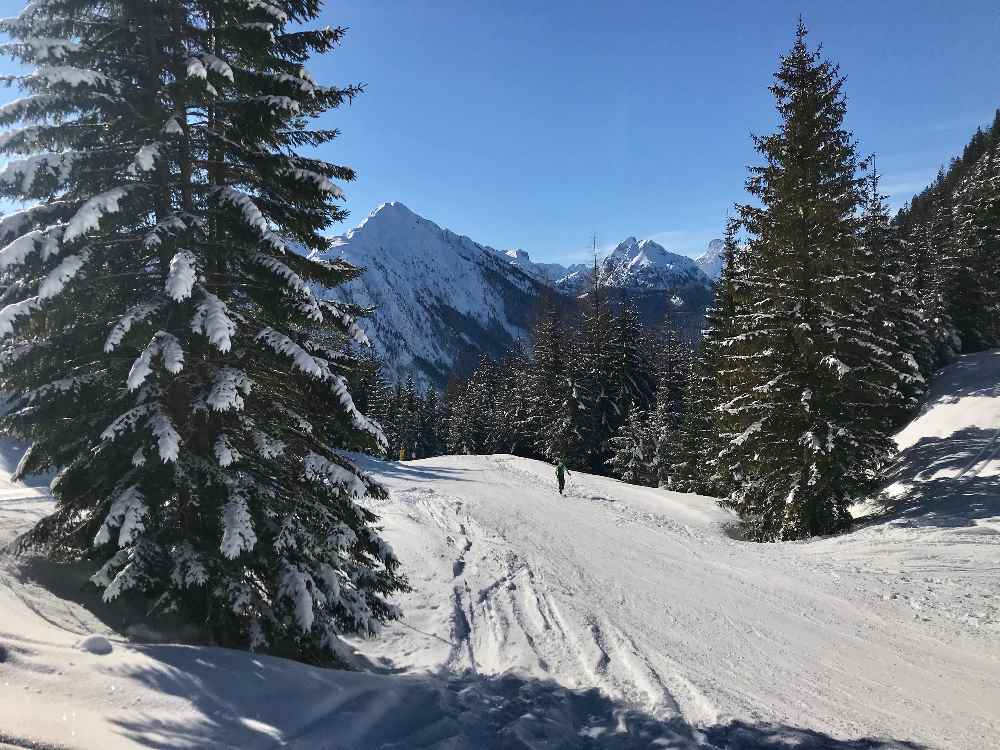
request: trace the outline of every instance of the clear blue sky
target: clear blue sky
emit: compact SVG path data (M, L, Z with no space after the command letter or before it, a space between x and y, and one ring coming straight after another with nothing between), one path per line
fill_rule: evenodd
M922 188L1000 104L1000 6L994 0L845 2L616 1L566 2L559 0L344 0L328 4L322 22L351 27L342 47L309 67L326 83L366 82L369 90L350 107L330 114L325 123L343 130L342 138L325 148L324 157L356 167L360 178L346 191L352 216L337 232L348 229L382 201L398 200L435 222L497 248L524 247L538 260L567 261L585 259L592 232L604 246L628 236L653 237L669 248L696 255L721 231L728 208L744 196L745 165L756 162L749 133L773 130L776 120L768 87L780 53L790 47L798 14L803 13L813 43L821 43L847 76L848 122L864 153L876 152L885 190L897 207ZM0 0L2 15L16 13L19 3Z

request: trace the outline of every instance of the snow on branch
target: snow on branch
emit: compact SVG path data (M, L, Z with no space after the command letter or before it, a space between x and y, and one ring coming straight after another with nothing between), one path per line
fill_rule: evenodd
M290 176L294 179L311 184L321 191L331 194L334 198L341 199L345 197L343 191L327 177L314 171L298 168L285 168L278 170L279 174Z
M293 114L298 114L300 110L299 102L290 97L282 95L262 95L264 96L250 97L249 100L259 102L267 106L272 112L283 111Z
M109 442L113 442L124 433L132 431L140 419L150 412L152 406L149 404L141 404L130 409L115 419L101 434L101 439Z
M307 633L311 631L314 620L313 600L311 590L316 586L311 576L296 566L285 561L277 596L288 598L292 603L296 623L302 632Z
M196 260L194 255L188 251L182 250L174 255L170 262L165 288L166 294L176 302L181 302L191 296L196 276Z
M754 434L760 431L763 425L763 420L758 420L745 429L740 435L731 440L731 444L735 446L741 446Z
M134 362L127 377L127 386L130 391L134 391L140 387L152 372L152 360L157 355L162 355L164 366L167 371L173 374L177 374L183 369L184 361L183 350L179 341L174 335L162 330L156 333Z
M148 427L157 440L160 458L165 463L176 462L179 455L180 436L169 417L161 411L151 416L148 422Z
M236 325L230 318L225 303L209 291L204 291L204 299L198 306L191 322L192 331L204 334L219 351L225 353L230 351L232 347L232 337L236 331Z
M120 527L118 546L123 548L131 544L145 530L144 519L148 511L144 496L137 485L133 484L120 493L113 502L108 514L93 541L94 546L100 546L110 542L112 529Z
M68 243L89 232L99 228L100 219L106 215L117 213L120 209L120 204L128 192L126 187L117 187L100 194L86 201L69 222L63 236L63 242Z
M242 411L244 406L244 396L249 395L253 383L244 371L229 366L219 369L206 400L209 407L214 411L221 412L232 410Z
M198 78L206 81L208 72L212 72L217 73L231 82L235 80L232 69L226 62L211 54L205 53L188 59L186 67L186 73L189 78Z
M34 60L39 62L51 60L60 62L68 53L77 52L80 48L79 43L69 40L52 38L34 37L0 45L0 53L8 53L20 50L29 50Z
M27 78L42 81L48 86L65 84L73 88L82 87L92 88L97 87L109 88L118 94L121 89L120 83L97 71L69 66L41 66Z
M73 279L89 258L89 252L67 256L53 269L41 283L39 287L39 299L46 299L54 297L60 294L67 283Z
M179 135L183 133L183 129L176 117L169 117L162 128L162 133L169 135Z
M4 338L13 334L15 321L19 318L26 316L37 310L41 307L38 296L16 302L8 305L0 310L0 339Z
M279 237L271 230L261 211L249 196L233 188L227 186L216 189L221 199L239 209L245 223L257 231L262 240L281 253L286 252L286 247Z
M270 436L258 429L254 429L251 435L256 450L259 456L267 460L273 459L282 455L287 447L285 443Z
M836 357L832 355L828 355L821 360L822 364L829 367L836 372L839 379L842 379L843 377L851 372L851 368Z
M162 145L157 142L142 145L136 154L132 162L127 169L128 173L135 176L140 173L152 171L155 166L156 162L159 158L159 151Z
M225 433L221 433L216 440L214 446L214 452L219 466L225 468L239 461L242 457L241 453L232 445L228 437Z
M142 303L131 308L115 325L105 341L104 348L104 353L111 353L118 347L132 326L145 320L162 307L160 302L154 303Z
M44 261L59 254L59 241L62 235L64 226L56 225L40 230L33 230L17 238L0 250L0 271L22 265L28 257L37 252Z
M231 498L224 508L222 517L223 525L223 533L220 546L220 550L226 558L232 560L239 556L242 552L252 550L257 542L245 493L241 489L233 490Z
M281 9L273 5L262 0L245 0L247 8L252 11L259 10L263 11L279 24L285 24L288 20L288 15Z
M320 380L326 379L329 375L328 369L322 366L318 360L312 356L304 349L287 336L268 326L257 334L256 340L263 343L276 353L284 355L292 359L294 368L315 379Z
M355 317L346 311L341 305L334 301L328 300L323 300L319 302L321 308L337 320L344 331L358 344L362 346L367 347L371 345L367 336L357 323Z
M367 487L357 472L325 458L311 451L303 460L304 475L307 480L336 485L350 492L354 497L361 498L367 494Z
M15 189L22 193L27 194L31 192L36 180L40 176L52 178L60 186L69 179L72 169L80 154L76 152L61 152L36 154L29 157L8 162L0 173L0 185Z
M322 311L310 287L301 277L285 264L264 253L256 253L250 257L252 261L264 267L283 280L287 288L300 297L299 309L311 320L320 324L323 320Z
M170 235L185 231L188 226L185 221L175 214L167 217L159 221L155 227L144 237L143 245L148 248L159 246L162 242L161 235Z

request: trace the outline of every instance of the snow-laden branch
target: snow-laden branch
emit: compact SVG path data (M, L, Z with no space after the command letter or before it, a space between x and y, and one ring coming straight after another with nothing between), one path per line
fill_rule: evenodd
M113 327L106 340L103 348L105 353L111 353L118 347L126 335L134 325L142 322L162 307L162 302L142 303L131 308L126 313Z
M98 229L102 217L119 212L122 199L128 194L128 189L124 187L117 187L100 194L86 201L68 223L63 236L63 243L69 243L88 232Z
M236 326L229 316L228 308L223 301L210 292L204 290L204 299L198 306L191 322L192 331L205 335L209 340L220 352L225 353L230 351L232 347L232 337L236 331Z
M190 251L182 250L174 255L170 262L169 269L165 285L165 291L168 297L180 303L191 296L196 277L196 258Z

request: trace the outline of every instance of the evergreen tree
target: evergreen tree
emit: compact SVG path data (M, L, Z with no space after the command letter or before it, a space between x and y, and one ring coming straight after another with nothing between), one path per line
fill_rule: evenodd
M885 431L901 426L917 407L926 389L923 368L933 359L920 311L919 300L906 282L903 249L896 232L890 222L888 210L879 191L879 175L873 167L866 181L859 239L859 269L861 284L856 302L867 306L867 324L873 335L867 343L870 350L868 366L872 371L881 368L881 380L885 390L884 399Z
M732 481L718 461L723 449L735 435L727 432L727 404L735 396L742 381L745 347L737 334L741 321L738 312L746 308L740 302L742 258L737 240L739 221L731 218L727 223L723 244L723 264L714 288L714 304L706 310L703 329L689 379L688 408L682 427L680 458L684 463L674 469L680 483L689 491L721 497L729 493Z
M956 253L959 261L950 300L951 317L955 324L966 351L973 351L1000 346L1000 143L982 154L956 189L955 198L957 221L955 232Z
M737 302L738 329L725 345L747 352L739 382L734 384L734 397L724 404L729 432L735 435L721 457L727 472L736 484L725 503L740 514L746 534L756 540L793 539L843 530L850 525L849 504L870 491L875 473L888 454L889 444L877 404L885 392L884 368L868 366L876 336L857 297L865 289L858 246L862 185L853 137L842 126L846 105L839 69L807 47L805 26L800 22L793 48L783 57L772 88L782 123L776 133L753 139L766 164L751 169L746 188L761 204L739 206L747 236L745 291Z
M611 309L595 257L591 288L587 296L579 347L579 367L583 369L578 378L574 378L571 390L582 409L574 409L574 425L580 432L582 443L581 448L586 452L590 470L597 473L603 470L610 455L609 440L626 415L618 399L620 395L615 376L614 356L610 343L612 323Z
M663 335L658 366L655 410L652 416L651 430L654 447L653 467L658 485L674 488L674 467L681 455L681 426L684 418L686 395L691 363L691 350L682 342L677 331L668 325Z
M615 476L628 483L644 485L651 484L655 474L652 470L653 444L648 415L637 408L630 411L626 420L619 428L611 439L611 444L613 452L609 462Z
M10 78L26 95L0 109L0 125L9 127L0 148L11 159L0 178L1 197L35 204L0 220L2 390L14 397L3 427L32 443L17 475L60 468L53 490L57 508L21 541L63 558L88 557L102 564L94 579L108 600L135 589L164 609L179 608L211 628L221 643L271 649L316 661L333 659L341 633L369 633L398 612L386 597L406 586L394 556L373 525L377 519L359 500L385 491L357 470L337 448L375 449L385 437L352 403L346 339L365 340L353 319L359 310L314 296L311 285L333 288L360 273L345 263L323 263L291 251L291 242L319 252L329 247L320 230L346 216L335 180L351 180L352 170L296 154L296 148L329 142L337 131L309 129L309 120L353 97L359 89L320 86L302 68L310 54L333 50L345 30L305 28L318 14L319 2L206 2L117 4L82 0L39 0L0 26L12 41L5 49L33 71ZM341 332L341 343L333 346L327 333L331 328Z

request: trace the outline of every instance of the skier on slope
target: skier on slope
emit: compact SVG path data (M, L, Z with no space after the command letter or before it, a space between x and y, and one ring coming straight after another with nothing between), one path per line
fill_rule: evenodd
M570 474L566 466L564 460L560 459L559 460L556 466L556 475L558 484L559 494L562 495L564 490L566 475Z

